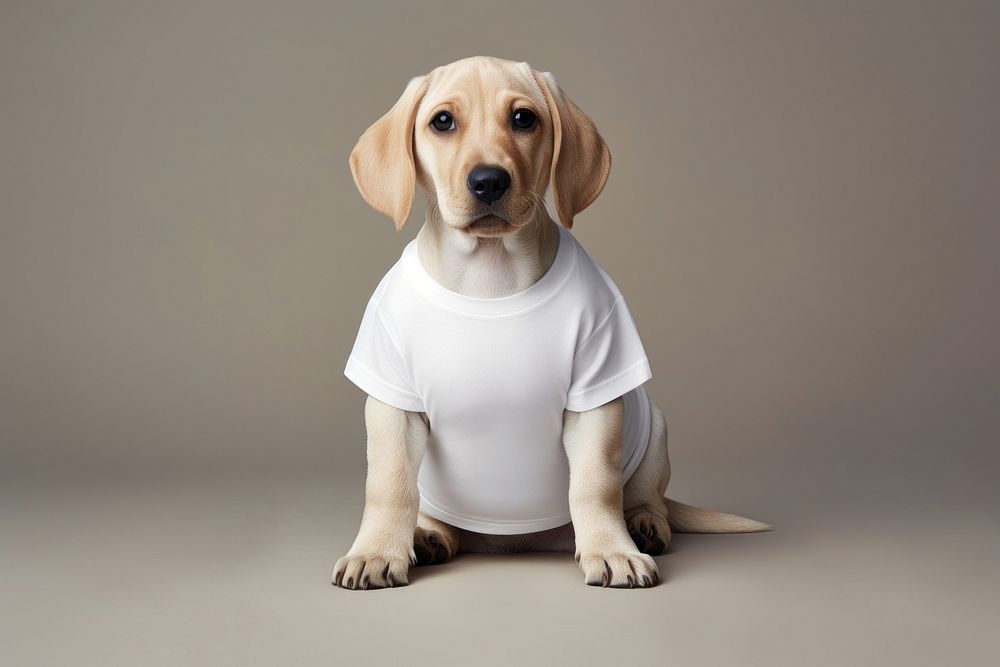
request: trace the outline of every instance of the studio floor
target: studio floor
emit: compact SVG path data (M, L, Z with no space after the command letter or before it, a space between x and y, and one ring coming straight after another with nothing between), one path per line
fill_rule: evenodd
M351 468L289 468L105 471L66 471L6 481L1 488L4 663L10 665L582 665L996 665L998 531L996 517L978 502L992 495L982 471L954 472L950 490L923 493L918 479L873 468L846 481L836 469L746 470L729 478L699 468L672 484L678 498L751 514L775 524L774 532L749 535L679 535L658 562L664 582L649 591L587 588L571 556L562 554L460 555L448 564L413 570L409 587L353 593L329 585L332 563L350 546L362 511L363 477Z

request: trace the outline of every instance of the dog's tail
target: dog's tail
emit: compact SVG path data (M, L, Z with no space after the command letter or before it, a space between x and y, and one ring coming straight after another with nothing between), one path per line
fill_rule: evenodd
M668 523L672 530L683 533L742 533L759 532L773 530L770 525L748 518L734 514L704 509L676 501L669 498L665 498L668 511L667 516Z

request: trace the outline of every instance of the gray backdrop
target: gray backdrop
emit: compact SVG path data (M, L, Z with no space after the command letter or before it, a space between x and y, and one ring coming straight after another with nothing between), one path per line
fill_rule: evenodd
M660 664L665 657L711 665L984 661L996 582L999 282L1000 12L996 3L575 2L423 3L194 2L3 3L0 13L0 443L2 447L5 621L19 664L79 661L106 664L296 664L495 661ZM362 202L346 162L359 134L395 101L409 77L476 53L525 61L555 74L563 89L595 119L613 154L613 172L601 198L576 220L574 232L625 292L655 373L647 388L668 416L675 474L670 495L774 522L777 532L747 537L680 537L659 563L668 581L650 592L586 590L569 556L466 557L416 575L408 589L356 595L328 587L329 569L350 545L360 517L364 471L363 395L341 375L368 296L422 222L422 199L401 234Z

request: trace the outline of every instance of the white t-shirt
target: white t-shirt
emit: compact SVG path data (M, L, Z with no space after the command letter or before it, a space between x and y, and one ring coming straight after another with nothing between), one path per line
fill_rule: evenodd
M568 502L569 468L561 436L564 410L583 412L624 395L625 421L622 466L624 480L635 471L649 443L650 409L642 384L652 377L649 363L631 315L617 286L566 229L560 227L560 244L551 268L536 283L514 295L496 298L467 297L441 286L422 268L414 239L379 283L366 308L344 375L371 396L400 409L427 413L431 432L418 477L421 511L455 526L488 534L520 534L548 529L570 522Z

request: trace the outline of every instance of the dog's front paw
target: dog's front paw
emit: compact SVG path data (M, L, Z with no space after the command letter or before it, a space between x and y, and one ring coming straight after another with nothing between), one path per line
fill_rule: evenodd
M654 586L658 583L658 569L652 557L637 551L613 552L584 552L577 555L577 560L584 572L587 585L617 588L642 588Z
M335 565L331 582L336 586L353 590L365 590L408 585L408 569L413 562L413 558L395 555L372 553L364 553L350 554L339 559Z

